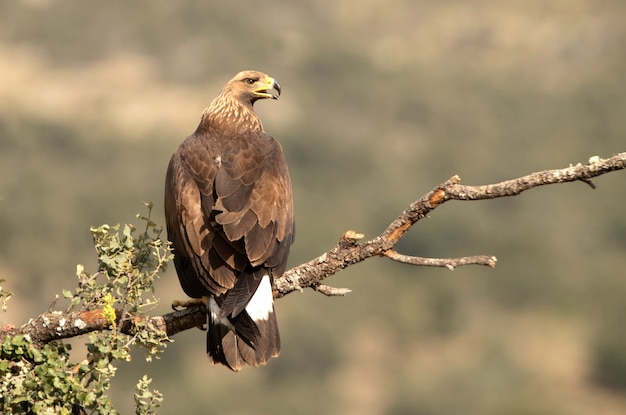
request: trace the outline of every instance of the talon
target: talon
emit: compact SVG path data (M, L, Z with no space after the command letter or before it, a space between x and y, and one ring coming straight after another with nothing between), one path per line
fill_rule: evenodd
M205 305L206 307L206 304L203 298L198 298L200 299L191 298L193 299L181 300L173 300L171 306L174 311L200 305Z

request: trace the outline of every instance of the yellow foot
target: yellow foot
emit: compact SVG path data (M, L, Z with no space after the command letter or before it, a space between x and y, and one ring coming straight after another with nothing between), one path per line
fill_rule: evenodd
M206 304L203 300L203 298L192 298L194 299L180 300L176 300L172 301L172 308L173 310L177 310L183 308L187 308L200 305L206 305Z
M172 310L179 311L188 308L200 305L207 305L207 296L202 298L193 298L185 300L176 300L172 301ZM204 325L200 325L196 327L204 331L208 329Z

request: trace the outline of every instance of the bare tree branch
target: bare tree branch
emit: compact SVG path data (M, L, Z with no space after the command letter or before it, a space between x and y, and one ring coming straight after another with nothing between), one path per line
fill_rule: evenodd
M394 246L408 231L416 223L440 205L450 200L483 200L517 195L526 190L543 185L579 181L590 183L591 178L614 171L626 168L626 151L605 160L595 156L590 158L587 165L579 164L561 169L540 171L518 178L494 184L479 186L465 186L460 184L460 178L455 176L437 186L421 198L408 206L381 234L366 242L357 242L363 237L351 230L345 233L338 244L332 249L311 261L288 270L275 281L276 297L281 297L293 291L310 287L340 270L371 257L384 255L394 260L417 265L421 265L453 267L472 264L494 266L497 259L491 256L481 256L452 259L409 259L393 251Z
M489 266L489 267L494 268L497 261L497 257L484 255L456 258L428 258L404 255L399 253L392 249L390 249L384 253L385 256L395 261L411 265L421 266L442 267L452 270L460 266L473 264Z
M113 329L113 325L107 321L103 309L92 309L94 310L68 312L48 311L31 320L20 328L6 327L0 330L0 339L7 335L13 336L17 334L27 335L36 345L42 345L51 341L75 337L95 331ZM162 316L136 316L121 320L122 310L116 310L117 321L115 325L119 332L130 335L135 334L137 323L143 323L157 330L164 331L168 337L194 327L202 327L206 320L206 310L204 305L194 305L187 308L176 310Z
M311 286L312 289L323 294L327 296L344 296L351 292L351 290L347 288L341 288L333 287L323 284L318 283Z
M384 256L392 260L412 265L444 267L450 269L465 265L480 265L494 267L497 260L494 256L485 255L457 258L424 258L404 255L395 251L394 247L412 226L440 205L450 200L468 201L490 199L517 195L526 190L545 185L577 181L581 181L595 188L592 178L614 171L626 169L626 151L606 159L593 156L586 165L579 164L562 169L546 170L494 184L479 186L461 186L459 177L455 176L437 186L422 197L409 205L382 233L367 241L360 242L365 236L354 231L346 231L336 246L315 259L290 269L274 281L275 297L280 298L292 292L311 288L326 295L334 296L347 294L350 289L330 287L319 282L349 266L375 256ZM47 312L19 328L7 328L0 330L0 339L6 334L28 334L35 342L42 344L57 339L72 337L93 331L111 328L100 309L72 313ZM169 336L205 323L206 311L203 305L195 305L187 308L156 317L143 316L116 322L122 333L133 334L134 322L143 321L166 332ZM122 313L118 311L118 320Z

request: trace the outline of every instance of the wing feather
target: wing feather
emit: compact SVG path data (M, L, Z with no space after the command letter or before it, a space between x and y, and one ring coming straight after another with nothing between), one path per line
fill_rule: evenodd
M250 136L229 137L226 144L220 142L220 138L206 133L191 135L179 148L172 158L166 181L166 210L168 234L175 248L175 263L185 292L192 297L199 297L207 294L220 295L236 286L237 277L246 269L264 265L284 272L289 246L293 239L293 211L290 179L280 144L272 138L262 133L255 133ZM253 293L242 297L246 302Z
M245 210L245 213L242 215L231 215L236 219L229 223L224 223L223 225L224 231L229 240L234 241L238 240L245 236L258 222L258 219L255 213L251 210ZM222 223L219 219L218 217L218 222Z
M276 245L273 223L269 223L268 227L264 228L257 224L251 231L246 234L245 238L247 255L250 261L253 266L258 266L264 263L269 256L268 254L273 250Z

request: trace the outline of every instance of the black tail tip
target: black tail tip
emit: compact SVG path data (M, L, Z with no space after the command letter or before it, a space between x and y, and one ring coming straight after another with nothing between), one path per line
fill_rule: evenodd
M270 359L279 355L281 345L276 318L273 312L269 314L267 319L254 321L244 312L229 326L210 320L207 336L207 353L210 360L213 364L221 364L238 373L246 365L254 367L267 364ZM248 317L243 319L239 317Z

